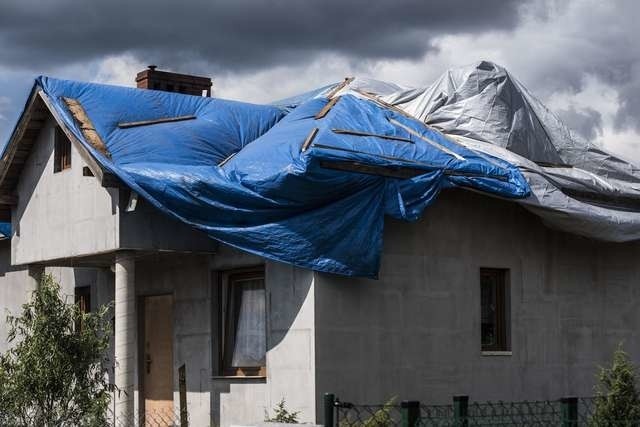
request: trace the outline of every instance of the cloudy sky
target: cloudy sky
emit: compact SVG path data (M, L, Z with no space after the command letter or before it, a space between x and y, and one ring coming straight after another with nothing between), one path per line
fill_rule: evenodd
M213 76L214 96L262 103L288 96L354 75L392 81L407 86L426 86L448 68L472 63L484 58L504 66L580 134L640 164L640 1L631 0L533 0L529 1L403 0L195 0L178 2L169 0L113 0L96 2L83 0L0 0L0 141L5 142L22 108L35 76L42 74L63 78L132 85L135 73L150 64L158 64L162 69Z

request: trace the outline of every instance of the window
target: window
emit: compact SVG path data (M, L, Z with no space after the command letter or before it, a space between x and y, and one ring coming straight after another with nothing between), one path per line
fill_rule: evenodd
M481 351L509 351L510 347L509 332L510 312L508 278L509 270L503 269L483 268L480 270L481 292Z
M229 376L266 376L266 308L264 278L264 269L250 271L238 271L223 275L222 288L220 293L221 309L221 335L220 333L222 375Z
M91 286L85 286L81 287L75 287L75 304L79 306L80 313L89 313L91 310L91 303L90 299L91 291ZM76 330L79 331L82 329L82 324L78 323L76 326Z
M71 142L60 127L56 127L55 131L54 144L54 173L60 172L60 171L71 168Z

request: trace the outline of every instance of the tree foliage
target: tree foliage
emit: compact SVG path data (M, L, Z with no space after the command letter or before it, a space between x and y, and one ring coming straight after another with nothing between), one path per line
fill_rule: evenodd
M106 370L110 331L108 316L109 306L104 306L93 313L82 313L77 305L68 303L60 296L60 287L50 275L42 275L38 289L33 293L29 302L23 305L21 314L16 317L8 316L10 349L0 357L0 425L36 426L83 426L106 425L106 411L109 404L112 387L109 383Z
M591 427L636 426L640 424L640 397L636 388L637 375L634 366L620 343L614 353L611 367L600 369L596 391L595 410L591 422Z

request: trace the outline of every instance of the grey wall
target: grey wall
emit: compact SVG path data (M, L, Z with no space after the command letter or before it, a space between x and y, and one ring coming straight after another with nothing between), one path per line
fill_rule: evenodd
M40 133L22 171L16 191L19 197L18 205L12 211L12 264L22 264L108 251L118 247L118 230L117 207L113 204L117 197L116 190L102 188L95 178L82 176L84 163L76 149L72 146L72 168L53 174L53 142L55 126L54 120L50 118Z
M7 341L8 327L6 320L6 316L10 314L14 316L19 316L21 309L21 305L27 302L36 285L36 281L30 277L28 269L24 268L18 268L10 266L11 250L11 244L9 239L0 240L0 353L4 353L8 349L9 345Z
M299 421L312 423L315 419L315 342L313 272L280 263L266 262L266 282L268 306L267 394L266 403L269 413L273 415L272 409L284 398L287 409L299 412Z
M184 251L189 252L215 252L218 245L216 241L210 238L204 233L163 213L139 196L136 209L128 213L125 208L128 202L130 192L126 190L120 190L120 198L123 208L120 212L119 241L120 248L127 249Z
M622 341L636 362L640 362L640 263L639 243L613 244L598 242L548 229L538 219L515 204L460 190L451 190L442 194L421 220L413 224L390 220L385 222L384 249L379 280L357 279L315 274L316 388L318 407L323 392L334 392L345 401L380 403L395 395L400 399L415 399L431 403L448 403L454 394L467 394L474 400L554 399L569 395L592 396L596 366L607 361L618 342ZM481 267L510 268L511 292L511 329L512 355L490 356L480 354L480 292L479 271Z

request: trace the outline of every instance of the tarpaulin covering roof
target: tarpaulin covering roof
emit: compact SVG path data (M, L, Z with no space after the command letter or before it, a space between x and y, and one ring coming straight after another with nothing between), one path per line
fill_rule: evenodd
M38 82L67 126L86 146L100 163L156 207L228 244L268 258L331 273L374 277L377 273L381 248L384 215L415 221L444 187L463 186L506 197L527 197L529 188L520 171L507 162L491 156L477 153L451 140L417 120L368 100L346 95L332 102L326 97L312 97L285 115L285 109L162 92L66 81L43 77ZM106 152L97 149L86 138L68 106L69 98L80 104L106 147ZM132 126L121 124L174 117L192 117L188 120Z
M408 89L389 83L354 78L270 105L258 105L164 92L41 78L36 83L51 101L59 117L104 169L113 173L158 209L203 231L222 242L265 257L320 271L370 277L377 276L385 215L415 221L445 187L462 187L521 202L553 225L584 235L618 241L640 238L640 219L635 204L639 177L631 165L573 137L563 125L502 68L483 61L471 67L448 72L429 88ZM71 100L81 107L104 144L101 150L87 138L67 101Z

